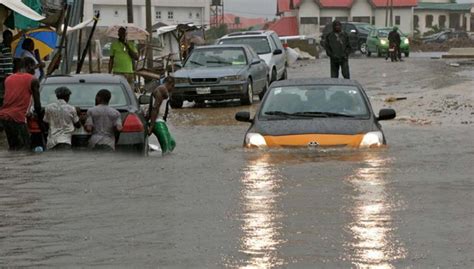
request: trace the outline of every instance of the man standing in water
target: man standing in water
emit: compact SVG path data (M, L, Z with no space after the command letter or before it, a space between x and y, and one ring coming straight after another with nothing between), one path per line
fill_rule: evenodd
M111 73L124 76L127 80L132 88L134 90L134 61L138 60L138 55L137 50L133 42L127 41L127 32L125 27L121 27L118 31L119 40L113 42L111 46L111 53L109 63L109 73Z
M326 51L327 55L330 59L331 73L332 78L339 78L339 69L341 69L343 77L346 79L350 79L349 64L349 55L351 52L351 48L348 35L342 31L342 27L341 23L337 19L333 23L333 31L327 35L326 40Z
M70 98L71 92L67 87L60 87L55 90L57 101L51 104L48 104L45 108L44 122L49 123L49 128L47 142L47 148L55 150L67 150L71 149L71 143L72 134L76 129L81 127L78 114L78 109L68 104Z
M5 81L5 96L3 105L0 109L0 120L2 121L6 134L9 146L9 150L29 150L31 141L26 122L26 117L33 96L34 108L36 113L41 113L41 107L39 89L39 81L34 77L36 62L32 59L27 57L22 59L15 59L14 64L14 74L10 75Z

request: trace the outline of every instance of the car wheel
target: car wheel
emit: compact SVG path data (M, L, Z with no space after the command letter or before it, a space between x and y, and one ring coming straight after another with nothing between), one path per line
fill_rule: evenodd
M247 84L247 89L245 94L246 95L241 98L241 104L244 105L251 105L253 102L253 87L252 80L250 79L248 79Z
M280 80L287 80L288 79L287 68L285 67L284 71Z
M362 43L360 46L360 51L362 54L366 54L368 53L367 50L367 45L366 43Z
M405 57L409 57L409 52L406 52L404 53Z
M367 47L367 57L370 57L372 53L371 52Z
M273 69L272 70L271 80L270 83L276 81L277 79L277 72L275 68Z
M259 94L259 100L263 100L263 98L265 94L268 89L269 84L268 80L268 76L264 87L260 93Z
M178 109L178 108L182 108L183 104L184 101L182 100L176 99L172 99L171 98L170 103L171 108Z
M382 57L382 54L378 47L376 48L377 56L378 57Z

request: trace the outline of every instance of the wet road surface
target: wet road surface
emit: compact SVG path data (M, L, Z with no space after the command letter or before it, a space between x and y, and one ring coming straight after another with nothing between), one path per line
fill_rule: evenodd
M91 155L87 153L14 154L0 150L0 267L55 267L200 268L474 268L474 236L473 126L458 125L454 128L439 125L413 126L394 121L383 124L390 147L376 150L274 150L260 151L243 149L241 145L247 125L234 122L233 116L236 111L250 109L231 104L173 110L171 129L179 145L174 153L163 157L156 153L145 159L126 155Z

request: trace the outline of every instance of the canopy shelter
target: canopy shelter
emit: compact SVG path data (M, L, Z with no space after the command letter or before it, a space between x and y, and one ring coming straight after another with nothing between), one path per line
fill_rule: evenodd
M0 0L0 4L15 12L8 17L4 23L10 28L26 29L38 27L40 21L46 18L38 13L41 9L41 5L39 0L27 0L26 4L19 0Z

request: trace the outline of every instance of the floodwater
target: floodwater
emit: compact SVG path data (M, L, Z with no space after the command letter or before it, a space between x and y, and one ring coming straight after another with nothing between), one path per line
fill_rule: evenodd
M367 151L351 150L314 151L308 150L245 150L241 146L246 124L214 126L183 121L172 128L178 142L177 152L163 157L156 153L147 158L137 158L125 155L91 155L83 153L14 154L0 151L0 266L66 267L71 266L190 268L395 268L403 267L428 268L474 267L473 224L474 183L472 179L474 152L471 141L472 129L465 126L454 131L440 127L411 127L389 122L384 126L391 147ZM231 114L239 107L199 108L198 115ZM183 117L193 109L183 109L174 116Z
M249 125L233 121L234 112L243 110L254 112L258 104L251 107L240 107L237 103L219 104L204 107L173 110L170 128L178 144L175 152L163 157L155 152L147 158L116 154L63 153L15 154L0 149L0 267L24 267L190 268L474 268L474 146L472 125L439 125L415 126L396 121L382 123L390 146L373 150L250 150L242 148L243 136ZM367 78L369 86L378 87L376 83Z

